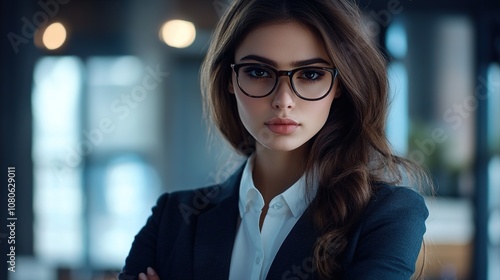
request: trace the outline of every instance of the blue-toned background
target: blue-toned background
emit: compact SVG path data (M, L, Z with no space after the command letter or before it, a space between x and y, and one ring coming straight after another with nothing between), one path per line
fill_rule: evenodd
M0 94L1 134L0 225L7 223L7 166L16 167L16 272L8 272L8 228L0 226L0 279L18 280L31 279L112 279L123 264L134 235L145 222L156 199L162 192L199 187L225 180L242 161L216 134L208 134L215 129L204 120L199 82L199 68L206 51L213 27L231 0L161 0L142 1L132 0L54 0L24 1L4 0L1 5L1 90ZM425 197L430 211L425 238L427 251L425 279L500 279L500 106L500 2L493 0L472 1L430 0L359 1L365 16L366 30L387 57L392 100L387 129L388 137L397 152L425 165L431 173L436 187L436 194Z

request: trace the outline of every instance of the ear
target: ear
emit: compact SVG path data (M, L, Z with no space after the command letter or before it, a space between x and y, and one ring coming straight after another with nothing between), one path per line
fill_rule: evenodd
M340 97L341 97L342 93L342 92L338 86L336 90L335 89L335 94L334 99L336 99Z
M235 94L234 88L233 84L232 79L229 81L228 88L229 93L234 94Z
M335 93L334 99L336 99L342 96L343 92L343 91L342 87L343 88L340 84L336 84L338 85L335 85L335 90L334 95Z

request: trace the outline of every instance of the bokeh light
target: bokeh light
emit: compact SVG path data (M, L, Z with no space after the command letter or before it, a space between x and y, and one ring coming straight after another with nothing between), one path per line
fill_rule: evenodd
M160 33L160 39L168 45L172 47L179 48L185 48L189 46L194 42L196 35L196 30L194 25L192 22L181 20L170 20L165 23L161 28Z
M60 23L56 22L57 23L53 23L46 28L43 34L42 40L43 44L44 47L50 50L54 50L59 48L63 45L66 40L67 34L65 27Z

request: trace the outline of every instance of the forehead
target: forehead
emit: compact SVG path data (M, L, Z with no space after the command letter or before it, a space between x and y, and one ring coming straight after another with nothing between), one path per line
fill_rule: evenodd
M237 63L244 57L251 54L264 57L276 61L278 65L286 66L291 64L294 61L306 60L314 58L321 58L327 61L330 61L327 51L321 38L308 27L300 23L294 22L269 24L258 27L247 34L241 43L237 48L235 54L235 60Z

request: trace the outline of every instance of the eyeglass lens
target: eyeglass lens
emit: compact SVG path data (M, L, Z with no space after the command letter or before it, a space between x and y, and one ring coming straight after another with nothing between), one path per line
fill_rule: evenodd
M312 99L319 98L327 94L331 87L334 74L324 69L313 67L306 67L294 72L291 80L292 82L292 87L302 98ZM252 96L258 97L268 95L274 88L277 83L278 78L275 70L261 65L248 65L239 68L238 77L238 81L239 85L243 91Z

